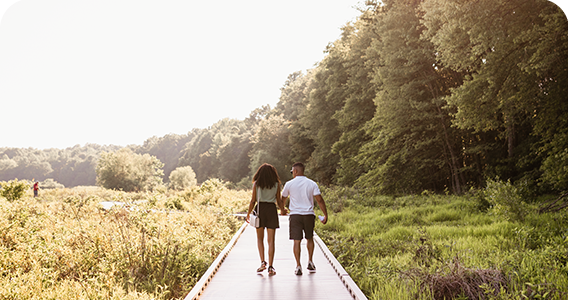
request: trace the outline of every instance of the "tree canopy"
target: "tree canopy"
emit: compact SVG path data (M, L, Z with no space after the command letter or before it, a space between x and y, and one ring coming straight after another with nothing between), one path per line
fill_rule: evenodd
M568 190L568 21L565 14L554 4L545 0L482 0L478 1L434 0L366 1L358 18L342 27L342 37L326 46L324 59L311 69L290 74L281 89L281 96L275 107L265 106L254 109L245 120L223 119L207 128L194 129L185 134L150 138L140 146L121 147L88 145L59 150L0 148L0 180L37 178L41 180L51 178L67 186L95 184L95 166L101 173L112 168L111 160L146 162L154 171L150 177L168 182L174 170L191 166L198 184L215 177L241 187L250 187L252 173L263 163L271 163L276 167L283 181L290 179L289 168L296 161L305 162L307 175L324 185L354 186L388 194L413 193L424 191L463 193L470 187L480 187L490 178L524 182L536 191L544 192ZM133 189L148 188L135 182L142 179L137 174L127 186Z

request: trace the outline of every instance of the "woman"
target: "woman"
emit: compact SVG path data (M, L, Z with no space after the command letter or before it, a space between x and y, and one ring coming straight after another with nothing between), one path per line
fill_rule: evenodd
M257 237L257 243L261 262L261 266L256 271L261 272L267 268L267 264L264 253L264 228L266 228L268 247L268 272L270 276L276 274L273 264L275 249L275 231L279 226L278 215L276 205L280 207L281 212L284 216L286 213L281 196L281 183L276 168L269 164L262 164L253 177L253 183L252 196L247 215L246 221L250 223L250 215L254 208L257 212L260 218L260 227L256 229ZM258 202L258 207L255 208L255 202Z

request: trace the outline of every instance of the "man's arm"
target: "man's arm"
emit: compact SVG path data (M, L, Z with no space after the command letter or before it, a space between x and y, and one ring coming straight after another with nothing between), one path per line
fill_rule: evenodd
M282 197L281 193L281 189L280 185L278 185L276 197L277 197L277 205L279 206L282 217L283 216L287 215L287 212L285 207L286 201L287 198Z
M324 218L322 221L323 224L326 224L328 219L328 215L325 202L323 198L320 193L320 195L313 196L317 202L319 207L322 211L324 214Z

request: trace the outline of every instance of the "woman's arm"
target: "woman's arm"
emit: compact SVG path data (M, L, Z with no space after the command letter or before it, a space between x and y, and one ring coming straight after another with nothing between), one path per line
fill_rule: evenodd
M246 218L246 222L249 223L250 215L253 209L256 202L256 183L257 182L253 183L252 194L251 200L249 206L249 207Z

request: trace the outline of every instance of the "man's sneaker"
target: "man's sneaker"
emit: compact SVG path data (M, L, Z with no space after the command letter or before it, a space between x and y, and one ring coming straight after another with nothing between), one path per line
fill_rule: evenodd
M276 272L273 266L269 266L268 271L268 275L271 276L276 275Z
M315 272L316 270L316 268L312 261L309 261L308 264L307 269L311 272Z
M257 272L261 272L265 270L267 265L268 264L264 261L262 261L261 265L257 270Z
M302 275L302 271L301 266L297 266L295 270L295 275Z

